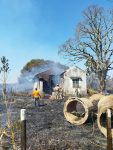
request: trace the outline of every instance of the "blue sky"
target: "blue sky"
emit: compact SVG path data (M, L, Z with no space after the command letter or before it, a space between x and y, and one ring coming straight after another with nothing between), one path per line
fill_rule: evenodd
M82 20L82 11L90 5L95 4L102 6L106 8L111 8L113 4L113 0L0 0L0 57L5 56L9 59L10 68L11 68L10 74L8 78L8 83L15 83L20 74L20 71L26 63L32 59L36 58L56 61L67 65L68 61L64 60L58 53L59 46L63 44L67 39L73 36L75 32L75 28L78 22Z

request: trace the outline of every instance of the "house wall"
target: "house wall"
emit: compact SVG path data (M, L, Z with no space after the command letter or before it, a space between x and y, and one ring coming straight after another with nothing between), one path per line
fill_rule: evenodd
M35 81L33 89L34 91L36 87L42 94L43 92L43 81Z
M39 91L39 81L35 81L34 84L33 90L35 90L36 87Z
M61 86L63 90L66 95L69 94L73 94L74 96L75 92L75 88L73 88L73 82L71 78L72 77L79 77L83 80L78 82L80 83L79 84L80 88L78 89L81 95L86 95L87 94L86 79L86 72L77 67L70 67L64 74L62 79L61 77L60 86Z

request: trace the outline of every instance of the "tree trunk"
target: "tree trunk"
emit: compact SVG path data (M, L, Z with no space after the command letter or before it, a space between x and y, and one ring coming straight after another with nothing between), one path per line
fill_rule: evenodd
M7 98L6 97L6 85L7 84L3 83L3 90L2 88L3 99Z
M101 91L105 91L106 86L105 79L103 78L101 78L100 83L100 89Z
M101 72L99 76L100 88L101 92L105 91L106 87L106 78L107 72L103 71L104 72Z

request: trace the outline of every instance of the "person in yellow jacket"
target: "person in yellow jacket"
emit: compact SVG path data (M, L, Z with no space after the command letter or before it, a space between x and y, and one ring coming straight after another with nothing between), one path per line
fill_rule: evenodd
M35 106L36 106L37 102L39 107L40 107L40 103L39 98L41 97L40 93L36 87L35 89L32 93L32 95L35 101Z

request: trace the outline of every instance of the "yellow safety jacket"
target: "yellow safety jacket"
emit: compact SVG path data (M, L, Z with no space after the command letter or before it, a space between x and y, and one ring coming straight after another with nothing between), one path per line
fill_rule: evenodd
M33 97L35 98L39 98L40 96L40 94L38 90L34 90L32 93Z

